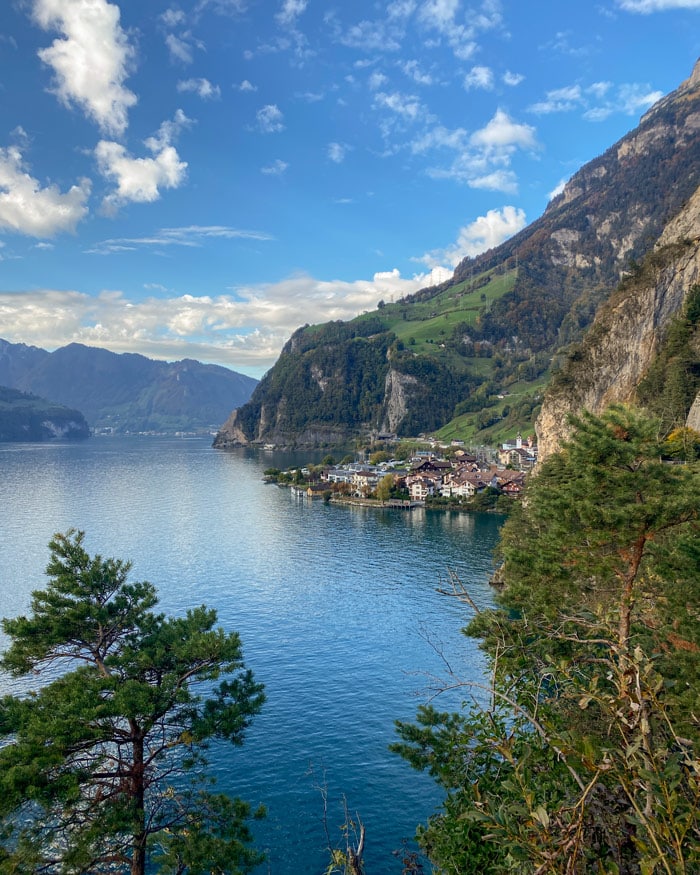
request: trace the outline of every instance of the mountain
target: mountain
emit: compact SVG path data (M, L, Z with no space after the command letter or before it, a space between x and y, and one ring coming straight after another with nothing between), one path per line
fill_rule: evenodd
M19 441L28 441L35 442L60 439L67 440L80 440L89 437L89 426L80 412L45 400L36 396L0 386L0 442Z
M217 447L262 442L290 446L339 443L372 431L407 435L427 431L487 444L504 431L533 427L551 372L582 339L598 311L625 278L639 274L674 218L684 213L700 185L700 61L688 80L644 114L638 127L576 173L539 219L499 247L461 262L450 281L395 302L379 304L377 310L348 322L300 327L285 346L277 363L258 385L249 402L231 415L216 437Z
M92 428L122 432L203 430L218 427L233 407L238 407L249 399L257 381L227 368L186 360L170 363L153 360L137 354L116 354L106 350L74 343L51 352L35 347L0 340L0 385L32 393L81 410Z

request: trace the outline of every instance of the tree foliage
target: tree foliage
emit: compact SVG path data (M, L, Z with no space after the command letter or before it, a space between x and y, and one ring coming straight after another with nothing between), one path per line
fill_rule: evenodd
M33 592L30 615L1 621L10 642L0 666L15 677L40 676L39 688L25 696L5 696L0 702L0 812L3 824L0 848L0 873L128 872L142 875L151 862L167 873L235 873L248 871L262 859L251 845L248 804L212 792L205 770L207 742L215 737L239 746L248 725L263 703L262 687L244 667L239 636L216 626L216 613L202 605L177 618L155 613L157 595L151 583L129 583L130 563L86 553L83 533L72 530L51 539L47 588Z
M424 827L420 838L440 872L589 873L692 873L700 867L700 761L698 757L700 701L696 682L700 667L700 641L698 515L700 507L700 474L697 467L662 463L658 423L633 410L617 406L600 417L585 414L575 421L575 435L562 452L543 463L527 490L526 499L504 525L500 549L504 585L497 609L476 614L467 633L480 637L491 662L492 682L461 714L442 714L430 707L419 712L417 725L399 724L400 743L394 748L416 767L430 770L448 792L443 810Z
M667 428L682 427L700 387L700 285L695 285L690 289L682 311L669 325L660 351L638 389L641 402L660 417Z

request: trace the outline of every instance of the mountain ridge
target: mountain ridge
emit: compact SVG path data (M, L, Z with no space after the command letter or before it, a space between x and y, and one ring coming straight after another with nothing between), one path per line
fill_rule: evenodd
M541 216L508 241L474 258L464 258L449 281L421 291L348 322L298 328L248 402L232 414L216 436L215 447L257 443L298 446L347 441L372 431L393 431L403 435L436 430L462 417L479 443L488 441L500 421L510 417L513 427L532 426L551 365L566 359L567 347L580 342L602 304L611 297L621 280L633 273L654 248L670 221L684 210L700 185L700 65L697 61L690 77L646 112L637 127L575 173ZM332 401L353 407L334 414Z
M13 344L0 338L0 385L37 395L79 410L83 413L93 429L106 429L118 432L211 430L217 428L232 409L246 402L257 384L255 379L220 366L204 364L191 359L169 362L154 360L136 353L117 354L102 348L72 343L51 352L24 344Z

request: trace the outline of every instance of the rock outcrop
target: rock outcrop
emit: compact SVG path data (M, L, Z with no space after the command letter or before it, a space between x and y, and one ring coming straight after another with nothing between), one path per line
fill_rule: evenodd
M679 313L691 289L700 283L700 186L682 211L667 225L653 250L637 273L628 277L609 301L600 310L584 341L565 363L561 373L551 383L536 425L541 459L556 451L569 435L568 416L585 409L597 415L612 403L626 403L636 400L637 389L657 354L671 320ZM700 424L700 400L696 400L687 423L696 430Z
M392 368L388 372L385 383L383 420L381 430L388 433L396 433L408 412L411 396L418 385L418 380L413 376L401 373Z

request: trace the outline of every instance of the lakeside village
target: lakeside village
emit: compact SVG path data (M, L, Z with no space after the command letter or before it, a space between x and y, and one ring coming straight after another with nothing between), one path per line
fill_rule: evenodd
M465 449L462 442L454 441L449 445L430 442L430 449L416 451L403 461L393 457L386 451L375 452L359 461L347 458L337 466L329 456L322 463L284 471L274 468L267 469L264 474L265 482L290 487L296 495L333 501L409 509L416 507L429 507L451 509L507 511L512 502L522 493L527 475L536 464L537 448L531 437L524 440L519 434L515 441L503 444L497 449L481 448L476 452Z

